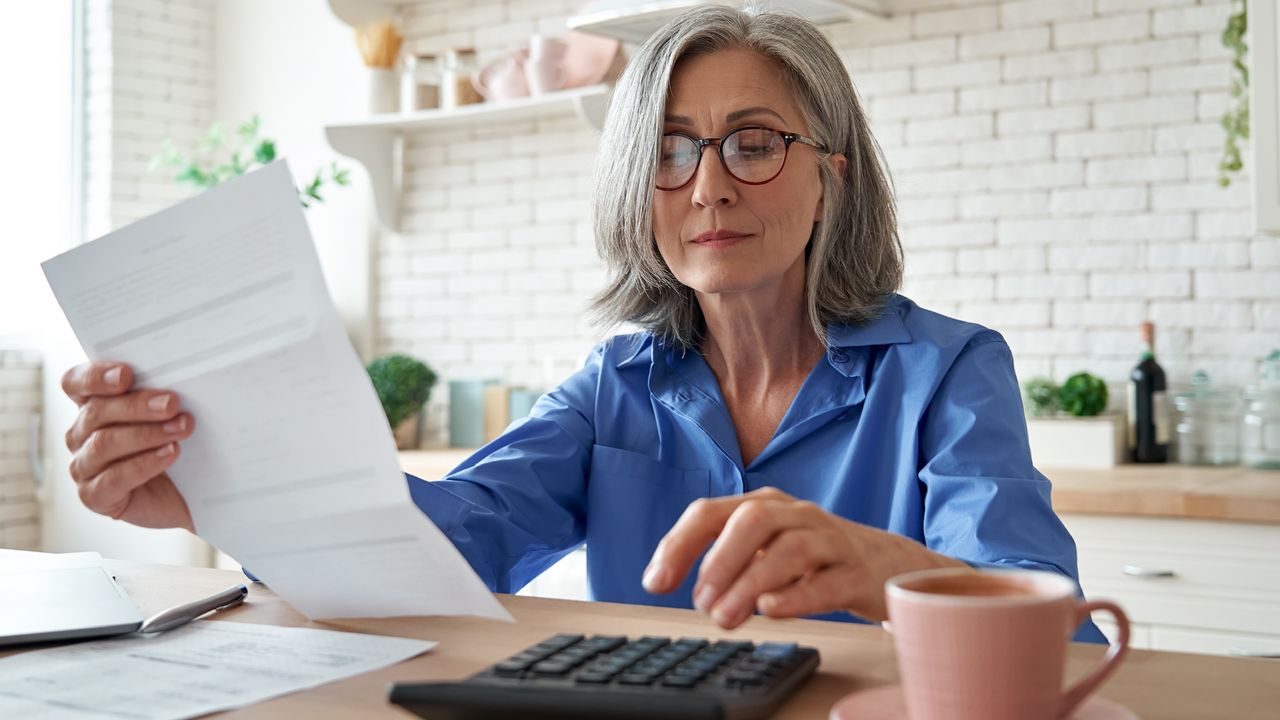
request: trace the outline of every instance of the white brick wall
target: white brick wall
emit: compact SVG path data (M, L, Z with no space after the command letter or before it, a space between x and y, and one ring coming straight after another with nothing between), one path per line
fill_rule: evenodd
M166 137L185 151L193 148L213 119L213 78L214 6L210 0L95 0L86 4L86 158L85 229L87 240L97 237L186 197L193 191L172 181L169 169L148 170L151 158L159 152Z
M1120 382L1136 358L1137 324L1148 317L1157 323L1157 351L1174 382L1203 367L1224 382L1247 383L1267 345L1280 343L1280 240L1250 236L1247 174L1225 191L1215 185L1230 67L1218 39L1232 4L1223 0L903 0L889 20L833 25L825 29L851 71L894 175L907 260L906 292L922 304L1006 331L1022 372L1050 373L1060 379L1083 368ZM490 375L535 385L567 372L597 338L580 311L603 278L590 235L587 204L595 136L587 127L567 118L478 125L447 137L425 133L408 138L403 232L382 237L379 264L380 351L406 350L424 357L448 378ZM411 42L422 51L475 44L483 62L520 44L532 31L558 32L575 2L518 0L423 0L404 9ZM556 371L542 369L548 353Z
M38 354L31 351L0 351L0 548L34 550L39 544L39 512L34 475L30 464L28 447L31 422L39 417L41 402L41 368Z

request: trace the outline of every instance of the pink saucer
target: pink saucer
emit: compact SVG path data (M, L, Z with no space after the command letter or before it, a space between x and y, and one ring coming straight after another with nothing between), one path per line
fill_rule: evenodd
M904 696L900 685L889 685L858 691L838 701L831 709L830 720L865 720L872 718L879 720L907 720ZM1075 711L1070 720L1139 720L1138 716L1123 706L1095 695L1090 697Z

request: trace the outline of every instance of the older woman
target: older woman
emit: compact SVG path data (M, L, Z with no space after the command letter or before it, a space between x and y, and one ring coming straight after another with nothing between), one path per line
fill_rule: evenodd
M637 53L616 88L600 148L595 205L597 241L613 277L593 307L605 321L634 323L645 330L599 344L583 368L537 402L532 412L437 483L410 478L411 495L495 591L514 591L585 541L593 597L602 600L698 607L728 629L754 614L884 620L883 581L913 569L963 565L1041 568L1076 578L1074 542L1049 506L1049 483L1032 466L1010 350L999 333L924 310L896 293L903 269L891 193L851 81L831 45L810 23L786 16L707 7L690 13L652 36ZM190 514L164 472L195 425L169 392L130 390L129 368L97 363L69 370L63 386L84 408L67 438L76 455L71 470L90 509L141 525L191 527ZM1076 637L1102 639L1088 622Z

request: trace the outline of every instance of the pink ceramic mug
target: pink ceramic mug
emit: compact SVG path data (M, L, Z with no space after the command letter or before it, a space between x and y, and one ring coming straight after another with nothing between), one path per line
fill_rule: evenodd
M1129 649L1129 622L1123 610L1110 601L1079 601L1072 581L1064 576L1044 571L947 569L907 573L886 582L886 597L909 718L913 720L1055 720L1066 718L1120 663ZM1062 691L1067 645L1077 626L1096 609L1113 614L1120 634L1098 667L1066 691Z

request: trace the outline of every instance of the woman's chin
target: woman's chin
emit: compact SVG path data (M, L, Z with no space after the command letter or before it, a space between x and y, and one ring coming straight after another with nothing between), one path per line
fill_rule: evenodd
M700 277L685 283L700 295L721 295L747 293L759 288L765 284L763 280L758 274L734 273L718 274Z

